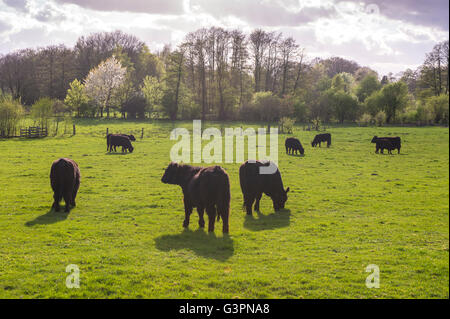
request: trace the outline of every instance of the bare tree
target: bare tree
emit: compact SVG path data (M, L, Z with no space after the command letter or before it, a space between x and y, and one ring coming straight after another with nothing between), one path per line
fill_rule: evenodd
M288 76L289 69L292 56L296 53L295 51L299 48L295 41L292 37L289 37L281 42L280 46L281 50L282 58L282 86L280 94L282 96L284 96L286 92L286 88L287 84Z
M263 58L267 49L268 44L270 43L270 39L267 33L261 29L257 29L251 33L249 38L250 48L253 60L253 72L255 84L255 92L259 92L260 90L261 79Z

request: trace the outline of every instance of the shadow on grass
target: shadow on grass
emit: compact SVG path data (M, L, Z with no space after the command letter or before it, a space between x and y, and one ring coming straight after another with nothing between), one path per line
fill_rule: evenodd
M305 154L288 154L286 153L287 156L298 157L303 158L301 157L305 157Z
M225 261L231 257L234 253L233 241L227 234L222 237L218 237L213 233L208 233L201 229L194 231L185 228L182 233L174 235L164 235L156 238L155 240L157 249L164 251L187 249L191 250L199 256L215 259L221 261Z
M26 226L31 227L35 225L44 225L51 224L66 220L69 214L68 212L64 212L64 208L61 208L61 212L57 212L52 208L50 211L43 215L39 216L33 220L25 223Z
M127 153L123 152L124 153L120 152L108 152L104 154L107 155L122 155L133 154L128 152Z
M259 212L256 212L257 218L252 215L246 215L244 223L244 228L254 231L258 231L269 230L279 228L288 227L290 224L290 209L282 209L278 211L268 215L264 215Z

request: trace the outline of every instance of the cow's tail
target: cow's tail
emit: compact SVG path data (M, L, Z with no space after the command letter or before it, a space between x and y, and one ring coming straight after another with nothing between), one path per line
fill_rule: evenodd
M217 209L218 207L217 221L219 221L221 216L224 222L228 222L228 219L230 207L230 184L228 175L224 172L223 179L223 184L222 184L224 188L220 195L219 200Z
M245 210L246 203L245 202L245 198L244 194L246 194L247 187L246 182L247 184L247 179L245 175L245 170L242 165L239 170L239 175L241 191L243 195L243 199L242 210Z
M109 150L110 144L110 134L108 134L106 138L107 140L107 152Z
M61 161L60 161L51 167L51 172L50 176L51 180L52 188L59 199L63 197L65 183L64 182L64 177L65 169L64 171L65 162Z

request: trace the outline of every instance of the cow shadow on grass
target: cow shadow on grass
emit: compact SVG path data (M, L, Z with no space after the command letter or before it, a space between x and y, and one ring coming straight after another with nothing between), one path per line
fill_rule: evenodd
M290 225L290 209L281 209L275 212L268 215L265 215L260 212L256 212L257 218L254 217L254 215L245 215L244 228L254 231L259 231L268 230L286 227Z
M124 151L123 153L121 152L106 152L105 155L126 155L131 153L127 152L125 153Z
M165 251L188 249L192 251L197 255L202 257L215 259L219 261L227 261L234 253L233 240L227 235L223 235L223 237L218 237L213 233L209 233L202 229L194 231L185 228L180 234L170 235L163 235L155 239L156 247L158 250Z
M37 217L33 220L25 223L26 226L31 227L35 225L44 225L51 224L59 222L66 220L69 214L69 212L64 212L64 208L61 208L60 212L57 212L52 208L45 214Z
M297 157L301 158L305 157L305 154L295 154L291 153L291 154L286 153L287 156Z

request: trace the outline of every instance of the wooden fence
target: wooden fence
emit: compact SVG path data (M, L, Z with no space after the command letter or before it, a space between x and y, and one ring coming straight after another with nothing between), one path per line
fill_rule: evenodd
M48 134L47 128L35 127L27 127L29 128L21 129L20 130L20 137L31 138L33 138L46 137Z

